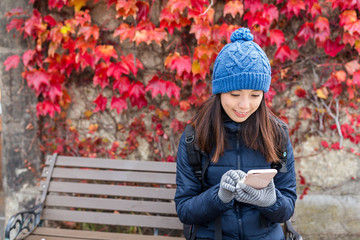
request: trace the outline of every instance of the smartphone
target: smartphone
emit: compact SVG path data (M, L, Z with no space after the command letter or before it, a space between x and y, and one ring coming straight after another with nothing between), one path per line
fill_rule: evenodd
M246 175L241 181L247 185L248 185L256 189L261 189L266 187L277 173L277 170L275 169L257 169L253 170L250 170Z

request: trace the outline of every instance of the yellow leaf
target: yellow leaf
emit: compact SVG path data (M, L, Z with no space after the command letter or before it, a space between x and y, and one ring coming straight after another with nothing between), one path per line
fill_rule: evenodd
M93 112L89 110L88 110L84 112L84 114L86 118L90 118L92 116Z
M71 26L67 25L66 25L62 27L61 27L60 31L64 36L68 36L68 32L71 32Z
M327 99L328 95L329 94L327 88L325 87L323 87L321 88L317 90L316 89L316 93L318 97L323 99Z
M87 0L70 0L69 4L70 6L74 6L75 12L76 12L80 11L82 7L86 5Z
M192 66L192 72L193 74L197 74L201 73L200 65L198 60L194 60Z

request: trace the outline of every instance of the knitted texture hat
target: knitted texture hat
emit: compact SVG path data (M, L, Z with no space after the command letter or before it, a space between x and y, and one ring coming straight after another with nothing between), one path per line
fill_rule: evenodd
M269 91L271 80L271 69L269 61L265 53L260 46L253 41L253 36L248 28L240 28L233 32L230 38L231 42L224 46L218 55L215 61L213 73L212 90L212 94L223 93L236 90L247 89L261 90L265 92Z

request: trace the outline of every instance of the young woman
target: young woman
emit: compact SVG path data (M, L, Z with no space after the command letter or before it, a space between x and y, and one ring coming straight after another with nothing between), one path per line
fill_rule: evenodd
M194 174L186 151L185 134L180 139L177 158L177 188L175 198L176 207L179 218L183 223L192 225L192 239L214 239L233 240L237 239L252 240L278 240L285 239L280 224L291 218L294 211L296 197L296 180L292 147L288 137L285 124L273 115L265 104L264 95L269 90L271 79L271 69L269 61L263 50L253 40L253 36L247 28L240 28L231 35L231 43L227 44L220 52L215 61L213 75L212 90L213 94L201 107L190 123L195 128L196 144L201 151L202 165L209 159L210 163L206 170L204 181L206 185L206 190ZM279 163L279 158L284 140L287 140L286 153L286 171L279 171L266 188L256 189L239 182L250 169L270 169L273 163Z

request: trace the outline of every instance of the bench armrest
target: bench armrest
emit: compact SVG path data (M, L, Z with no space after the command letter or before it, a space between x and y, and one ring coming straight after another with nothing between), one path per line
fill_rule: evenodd
M34 207L32 209L19 212L11 217L8 222L6 226L5 233L5 240L20 239L22 239L27 236L38 226L40 222L40 218L43 207L43 203L39 203Z
M296 231L293 227L290 220L289 220L285 222L285 234L286 240L303 240L302 236L297 232Z

